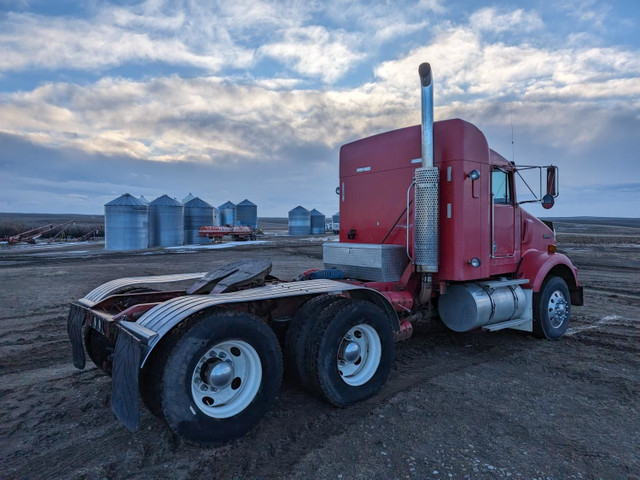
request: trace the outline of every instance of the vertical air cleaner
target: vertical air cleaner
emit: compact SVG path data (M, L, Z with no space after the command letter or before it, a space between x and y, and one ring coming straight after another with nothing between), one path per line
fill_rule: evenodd
M414 222L414 262L418 272L438 272L438 214L439 192L439 170L434 165L433 123L434 119L432 74L430 63L422 63L419 68L422 98L422 168L416 169L414 181L415 185Z

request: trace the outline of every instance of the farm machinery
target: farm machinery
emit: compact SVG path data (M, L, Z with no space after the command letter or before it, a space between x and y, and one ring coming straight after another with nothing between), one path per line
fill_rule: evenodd
M433 122L433 89L431 67L425 63L418 68L422 90L422 124L373 136L343 146L340 151L340 224L339 241L323 244L324 269L304 271L295 281L281 281L270 275L271 262L258 259L236 262L208 272L117 279L100 286L71 305L68 324L75 367L85 367L85 351L97 366L112 376L112 410L131 431L138 427L140 396L150 412L163 419L175 434L203 444L219 444L241 436L258 423L274 402L284 370L299 384L340 408L371 397L382 388L391 370L395 342L409 338L417 318L438 317L453 331L516 329L547 339L559 339L567 329L573 305L583 305L583 292L570 259L557 252L553 225L540 221L522 208L515 190L518 171L535 167L514 165L489 148L486 138L476 126L459 119ZM549 208L558 194L557 166L538 167L542 190L536 200ZM155 289L156 285L191 281L189 288Z
M229 237L235 241L239 241L256 240L258 234L257 230L249 226L217 226L201 226L199 229L199 236L208 238L216 242L221 242L224 236Z
M67 227L74 224L74 220L59 224L49 224L39 227L11 236L6 237L4 240L10 245L17 244L23 242L30 244L35 244L37 239L43 235L53 231L59 229L55 236L50 239L49 242L56 239L63 234Z

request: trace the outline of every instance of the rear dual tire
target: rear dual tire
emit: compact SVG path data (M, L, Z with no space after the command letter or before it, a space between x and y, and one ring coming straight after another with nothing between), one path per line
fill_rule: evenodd
M359 301L333 296L324 296L312 299L300 309L291 327L285 344L288 368L304 387L316 393L333 405L342 407L356 403L370 397L378 392L387 380L393 360L394 346L393 330L389 317L378 306L366 301Z
M276 336L269 327L259 319L246 313L232 312L217 312L204 315L195 321L171 333L163 347L153 359L153 363L146 368L155 370L154 374L147 373L143 398L151 411L162 417L174 433L190 441L202 444L217 445L225 443L243 435L255 426L266 413L274 401L280 386L283 368L282 356Z
M347 298L334 295L320 295L309 300L297 311L292 322L287 331L284 344L284 351L285 369L289 378L303 387L307 389L312 389L309 376L305 370L305 350L309 342L309 336L314 326L324 312L325 315L329 314L341 305L349 301Z

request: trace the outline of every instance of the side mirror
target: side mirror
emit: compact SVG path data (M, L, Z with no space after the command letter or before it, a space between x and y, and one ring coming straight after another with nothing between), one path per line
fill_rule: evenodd
M541 204L543 208L548 209L552 208L554 204L554 196L549 193L543 196Z
M547 183L546 194L543 198L543 207L545 202L545 199L548 195L554 198L558 195L557 190L557 172L558 168L554 166L548 166L547 169ZM549 206L544 208L550 208ZM553 205L553 202L550 204Z

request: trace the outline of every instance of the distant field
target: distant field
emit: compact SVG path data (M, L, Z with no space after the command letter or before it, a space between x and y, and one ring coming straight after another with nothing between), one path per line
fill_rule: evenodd
M606 217L582 217L557 217L553 218L549 217L543 217L543 219L551 221L555 223L565 223L585 225L616 226L634 228L640 228L640 218L628 218Z
M6 213L0 212L0 237L12 235L48 224L61 224L72 220L76 223L66 230L72 236L80 236L92 229L104 227L104 215L98 215ZM564 233L585 233L602 234L611 232L611 227L615 227L617 234L628 234L637 235L640 228L640 218L594 217L546 217L543 219L552 221L557 231ZM288 219L284 217L258 217L258 227L264 230L286 230L288 226Z
M104 215L56 214L49 214L5 213L0 212L0 237L9 236L13 235L46 225L51 224L55 225L65 223L74 220L74 224L66 230L70 236L80 236L97 227L102 232L104 225ZM264 230L286 230L288 227L288 219L285 217L262 217L258 219L258 227Z

